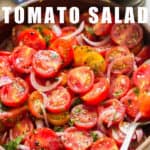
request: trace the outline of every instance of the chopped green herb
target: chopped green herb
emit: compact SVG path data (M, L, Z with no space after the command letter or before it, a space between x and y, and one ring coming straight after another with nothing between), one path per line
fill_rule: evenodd
M121 88L120 90L114 92L113 95L116 97L120 96L123 92Z
M11 141L4 145L5 150L16 150L18 145L20 144L23 138L24 137L20 136L15 139Z
M98 134L94 132L91 132L91 136L92 136L94 142L98 140Z
M42 35L43 35L43 30L41 26L39 26L35 29Z
M51 37L52 36L48 35L44 37L46 44L47 48L50 44L50 41Z
M82 100L80 98L76 98L73 103L72 106L73 107L79 104L82 104Z
M140 91L139 90L138 88L134 88L133 92L134 92L136 96L138 96Z
M88 26L87 27L86 25L85 30L92 35L94 34L93 28Z
M72 119L70 119L68 123L70 127L71 125L71 128L74 124L74 120Z
M64 131L64 128L60 126L54 126L54 130L55 132L59 132Z

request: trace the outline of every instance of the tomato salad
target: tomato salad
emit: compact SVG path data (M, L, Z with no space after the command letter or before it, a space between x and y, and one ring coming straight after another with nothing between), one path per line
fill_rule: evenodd
M149 123L150 117L150 63L148 54L150 53L150 46L144 44L143 37L143 28L138 24L103 24L99 23L94 25L87 23L87 14L83 13L81 18L82 22L78 25L69 24L66 19L65 24L50 24L46 25L42 24L30 25L31 26L19 25L15 26L12 31L12 39L13 49L9 52L4 49L0 51L0 145L0 149L13 150L108 150L131 150L138 146L146 136L140 126ZM101 13L98 18L101 19Z

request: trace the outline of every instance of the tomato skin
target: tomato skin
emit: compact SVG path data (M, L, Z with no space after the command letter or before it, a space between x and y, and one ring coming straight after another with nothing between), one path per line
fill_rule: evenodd
M150 104L150 89L147 91L140 91L139 98L138 96L139 105L139 109L143 117L148 118L150 118L150 106L149 108Z
M93 72L89 67L85 66L80 66L82 67L77 67L70 70L68 74L67 80L67 84L72 91L76 93L82 94L85 93L91 89L93 85L94 81L94 74Z
M32 121L28 118L24 118L24 119L16 123L14 127L12 129L12 138L14 139L18 137L19 136L26 136L27 134L27 133L31 132L34 128Z
M52 125L57 126L65 125L69 120L70 119L70 115L69 112L65 111L66 112L56 113L58 114L54 113L47 113L47 116L48 120Z
M71 104L71 96L68 90L62 86L58 86L58 87L49 93L47 93L48 97L47 103L46 104L46 108L49 112L54 113L60 113L66 111L70 108Z
M128 76L123 75L119 75L119 76L115 78L112 82L110 86L110 97L113 98L118 98L119 99L125 95L128 91L130 87L130 80Z
M40 128L36 129L33 133L32 131L30 134L29 133L25 139L25 145L29 146L32 149L37 150L41 149L48 150L52 150L52 149L56 150L60 150L62 149L62 145L59 138L54 131L48 128Z
M9 84L2 87L0 91L1 102L5 105L11 107L17 107L21 105L26 101L28 96L29 88L26 82L22 79L18 77L14 79L12 83Z
M62 36L61 34L62 37L70 34L76 30L76 27L74 26L66 26L68 27L63 27L62 30Z
M135 85L141 89L146 89L144 88L150 87L150 64L144 64L140 66L133 74L133 81Z
M34 53L35 55L35 50L27 46L19 46L15 48L11 56L12 61L14 70L20 73L29 73L31 70L32 60Z
M30 28L29 28L27 29L26 29L19 34L18 37L18 42L22 44L26 45L33 48L37 50L42 50L46 48L46 43L44 39L40 34L39 32L34 29Z
M34 56L32 62L33 69L37 76L38 75L40 77L47 78L54 77L56 75L60 68L62 64L62 60L60 56L57 52L49 50L39 50Z
M91 148L91 150L119 150L115 142L112 138L107 137L103 137L101 138L95 142L93 144Z
M140 94L136 93L140 90L137 88L133 88L129 90L127 94L123 97L122 97L120 101L123 103L126 108L126 112L131 118L135 118L139 112L139 108L138 95Z
M78 105L76 105L76 106L72 108L71 113L71 121L72 119L74 123L77 128L84 129L89 129L93 128L96 124L97 123L97 119L98 115L97 114L97 110L95 108L86 106L82 104Z
M64 145L66 149L67 150L85 150L89 148L92 144L93 143L93 139L90 135L89 132L88 132L84 130L80 130L74 127L69 127L71 128L67 128L64 132L65 133L63 137L62 135L62 138L61 138Z
M72 62L73 58L73 51L74 39L68 40L63 39L59 38L57 39L53 42L52 43L49 48L50 49L51 49L59 53L63 60L63 65L64 67L68 65Z
M31 93L29 97L28 102L29 110L34 117L39 118L43 118L43 115L41 114L42 112L42 108L41 108L44 102L43 97L41 93L37 91L35 91Z
M99 107L99 121L101 121L109 127L112 125L115 125L119 123L124 119L125 113L125 108L124 106L119 100L115 99L110 99L108 100Z
M89 105L96 105L98 104L107 98L109 91L109 84L107 80L108 79L101 77L103 78L100 78L98 82L94 84L91 90L81 97L84 102Z

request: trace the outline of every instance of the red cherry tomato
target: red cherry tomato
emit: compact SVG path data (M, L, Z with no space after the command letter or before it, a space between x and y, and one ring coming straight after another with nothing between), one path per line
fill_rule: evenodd
M121 99L122 104L123 103L126 108L126 112L130 117L135 118L139 112L139 104L138 100L139 90L138 88L134 88L130 89L128 93L123 97Z
M42 116L43 113L42 108L44 102L43 97L43 96L40 92L36 91L35 91L31 93L29 97L28 102L29 110L33 116L39 118L43 118L43 114Z
M89 107L82 104L78 105L76 105L71 111L71 119L75 125L76 126L79 128L84 129L90 129L94 127L96 125L97 121L97 109L96 109L93 107Z
M50 45L50 49L51 49L59 53L63 60L63 66L66 66L70 64L73 59L73 50L74 40L67 40L59 38L57 39Z
M93 26L93 30L96 35L99 36L104 36L109 34L111 30L113 23L113 17L111 17L112 23L102 23L102 14L100 14L99 21L98 23Z
M4 56L5 57L6 56L7 57L11 55L11 52L10 51L0 50L0 56Z
M119 150L115 142L112 138L107 137L103 137L101 138L94 143L91 148L91 150Z
M93 71L88 67L86 66L82 66L80 67L74 68L70 70L68 74L67 83L69 87L73 92L78 93L84 93L88 91L92 88L94 81L94 75Z
M133 76L133 81L135 85L141 89L144 89L149 87L150 89L150 64L145 64L141 65L134 73Z
M24 106L17 108L9 110L10 111L5 111L2 113L0 113L0 119L5 126L6 127L13 127L17 121L19 121L23 116L24 118L24 116L26 113L28 109L28 107L27 106Z
M3 86L0 92L0 94L1 102L5 105L11 107L17 107L24 103L27 99L29 90L29 88L26 82L22 79L18 77L19 78L15 78L12 83L11 83L7 85Z
M27 134L27 133L31 132L34 128L32 121L28 118L24 118L23 120L17 122L13 128L12 129L12 138L14 139L18 137L19 136L26 136Z
M65 26L67 27L63 27L62 30L62 37L72 33L75 32L76 28L75 26Z
M123 120L125 115L125 108L123 104L119 101L116 99L111 99L109 100L104 103L99 108L99 121L101 121L109 127L112 125L117 124Z
M19 46L15 48L13 52L11 57L14 69L18 72L21 73L29 73L31 69L33 55L35 54L35 50L27 46Z
M121 45L125 45L129 48L133 48L137 46L138 44L142 42L143 36L143 32L142 27L138 24L114 24L111 30L111 37L113 41L117 44Z
M128 76L123 75L119 75L118 77L114 79L110 85L110 97L114 98L118 98L118 99L124 96L128 91L130 87L130 80Z
M62 149L62 145L60 141L59 137L57 137L56 133L52 130L48 128L40 128L38 129L33 132L30 133L30 135L29 133L25 139L25 143L24 141L25 145L26 145L30 147L30 149L38 150L42 149L47 150L60 150Z
M81 97L83 101L87 104L91 105L95 105L99 104L99 103L107 98L109 91L109 84L106 78L100 78L98 82L94 84L91 90Z
M33 68L36 74L41 77L46 78L52 77L56 75L56 74L59 70L62 64L62 60L60 56L57 52L49 50L41 50L37 52L34 56L32 62Z
M61 86L58 87L49 93L48 94L48 99L46 105L47 110L53 113L58 113L63 112L69 109L71 104L71 96L68 90L66 90L68 89Z
M110 63L116 59L116 58L120 58L120 57L129 55L130 53L129 49L127 47L123 46L114 46L116 47L112 47L111 49L107 51L106 55L105 59L106 57L106 62L109 63Z
M80 130L74 127L69 127L71 128L67 128L64 132L64 136L62 137L62 141L66 149L67 150L85 150L91 146L93 142L93 138L91 137L89 132L82 130Z
M34 29L30 28L23 30L18 36L18 42L21 44L26 45L37 50L42 50L46 48L46 43L43 37L41 36L39 32Z

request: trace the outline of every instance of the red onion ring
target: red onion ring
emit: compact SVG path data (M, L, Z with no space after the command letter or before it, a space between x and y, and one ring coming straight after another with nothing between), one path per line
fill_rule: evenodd
M57 37L61 36L62 32L61 28L57 25L56 24L52 24L51 27L52 31L57 35L55 36L59 36Z
M37 82L35 77L35 73L32 71L30 74L30 80L32 85L35 89L39 91L44 92L50 91L54 89L61 83L62 79L61 77L57 79L59 80L49 85L45 86L41 85Z
M76 31L72 33L61 38L65 39L69 39L72 38L81 33L84 29L85 25L84 21L82 21L78 28L75 30Z
M0 79L0 87L1 87L8 84L12 83L13 81L10 77L6 76L2 77Z
M108 36L104 39L102 41L96 42L92 41L89 39L83 34L81 34L81 36L85 42L91 46L96 47L103 46L109 42L110 41L110 37Z

